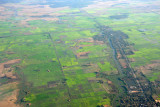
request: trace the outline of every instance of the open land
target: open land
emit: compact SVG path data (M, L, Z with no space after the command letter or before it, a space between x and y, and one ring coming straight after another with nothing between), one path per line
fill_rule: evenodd
M90 0L83 2L73 0L70 2L67 0L53 1L54 5L50 0L26 0L18 1L10 0L8 1L0 2L0 104L4 107L29 107L27 106L36 107L94 107L139 106L160 106L160 26L160 2L157 0L110 0L92 1Z

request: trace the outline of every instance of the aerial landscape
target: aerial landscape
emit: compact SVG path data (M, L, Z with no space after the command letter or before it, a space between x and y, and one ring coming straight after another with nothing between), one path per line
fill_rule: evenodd
M0 0L0 107L160 107L160 0Z

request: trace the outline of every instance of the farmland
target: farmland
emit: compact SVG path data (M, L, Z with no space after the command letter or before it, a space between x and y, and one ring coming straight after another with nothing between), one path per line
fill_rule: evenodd
M159 11L160 2L157 0L152 1L152 0L145 1L141 0L123 0L109 1L105 0L99 1L76 1L70 2L66 0L60 2L54 1L54 6L50 0L42 1L26 0L18 1L10 0L7 2L0 2L0 87L0 105L4 105L4 107L10 106L39 107L97 107L101 106L105 107L128 106L139 106L142 104L149 106L158 105L160 104L160 71L160 30L160 15Z

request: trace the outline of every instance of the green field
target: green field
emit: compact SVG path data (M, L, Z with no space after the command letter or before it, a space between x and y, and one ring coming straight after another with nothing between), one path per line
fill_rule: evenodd
M13 64L14 74L18 75L18 79L12 81L19 81L18 87L23 95L19 94L17 103L24 105L31 103L31 107L49 107L53 106L58 107L98 107L102 105L108 105L108 107L112 106L115 100L115 105L119 106L118 100L121 98L117 98L118 93L122 93L122 96L126 94L123 87L126 84L118 79L123 75L120 75L113 58L113 53L108 41L107 40L95 40L94 36L103 34L99 26L108 26L115 31L121 31L129 36L125 41L132 46L127 48L133 49L133 54L127 56L128 59L135 60L130 62L132 69L138 69L145 66L146 67L150 64L155 64L152 62L160 60L160 25L159 20L160 14L151 11L147 12L144 11L138 12L138 10L133 11L133 4L128 6L119 4L115 6L98 8L96 10L93 6L86 8L72 8L62 9L51 13L57 14L53 17L59 20L47 20L39 18L41 14L34 19L34 17L28 16L12 15L12 19L7 18L4 20L0 19L0 63L15 59L21 59L21 63ZM159 72L159 68L151 72L143 73L150 82L159 81L160 74ZM9 78L0 78L0 83L5 83L9 81ZM9 89L5 91L0 88L3 93L9 93L15 89ZM21 25L20 22L28 18L30 17L26 23ZM17 11L22 11L20 7L12 7ZM112 92L115 87L116 92ZM151 2L147 1L146 5ZM30 92L26 94L26 90ZM7 10L8 13L11 10ZM43 16L45 12L44 10ZM154 65L152 69L154 69Z

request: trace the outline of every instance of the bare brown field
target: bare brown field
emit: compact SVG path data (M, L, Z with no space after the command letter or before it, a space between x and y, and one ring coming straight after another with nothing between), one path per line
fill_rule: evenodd
M19 63L21 59L14 59L16 60L11 60L0 64L0 77L5 77L13 79L16 79L16 77L13 72L13 69L9 66L13 64Z
M4 15L0 15L0 19L1 21L5 21L6 19L12 17L10 16L14 15L14 11L7 10L7 8L3 7L0 6L0 13Z
M154 61L152 61L153 63L152 64L148 64L144 66L137 67L136 70L143 73L144 74L148 74L153 72L153 69L155 69L160 66L160 61L158 60Z
M5 90L14 89L14 91L4 94L2 99L0 101L0 106L3 107L21 107L21 106L14 103L17 101L17 97L19 92L19 89L17 89L17 85L20 83L16 82L11 82L13 83L9 83L1 86L0 89L1 92L5 91ZM0 93L0 94L1 95L3 93Z
M14 11L19 9L16 14L20 17L24 17L26 18L20 21L19 22L20 25L25 25L23 26L29 27L28 23L27 23L28 21L37 20L55 21L59 20L58 19L57 16L63 15L66 13L58 13L58 11L63 11L61 10L69 9L69 7L53 8L49 7L49 5L27 5L15 4L11 4L7 3L9 4L5 4L1 6L0 7L0 11L2 15L3 13L3 17L1 14L0 19L1 20L6 20L8 18L12 17L15 13L17 11ZM7 8L13 8L13 10L7 10ZM48 16L44 17L42 16L45 16L46 15ZM46 17L49 16L51 17Z
M79 58L83 57L87 57L90 52L80 52L75 55Z

